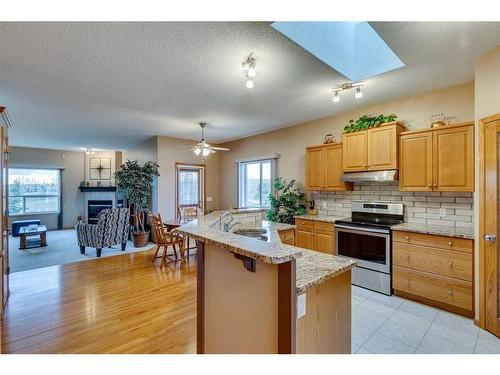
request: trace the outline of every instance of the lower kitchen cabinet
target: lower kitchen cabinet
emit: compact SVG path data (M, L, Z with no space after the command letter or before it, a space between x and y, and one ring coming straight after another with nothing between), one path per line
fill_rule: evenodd
M330 254L334 254L335 246L334 224L327 222L309 220L297 219L296 224L295 245L304 248Z
M280 237L281 242L284 244L295 246L295 233L294 229L290 229L288 230L283 230L278 232Z
M393 287L396 295L412 299L469 317L474 317L473 288L473 251L474 245L473 240L417 233L393 231Z

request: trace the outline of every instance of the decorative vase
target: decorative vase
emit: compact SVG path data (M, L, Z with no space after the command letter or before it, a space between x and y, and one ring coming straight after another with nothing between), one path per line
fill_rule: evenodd
M145 247L148 243L150 231L145 231L143 232L132 232L132 235L134 247L138 248L141 247Z

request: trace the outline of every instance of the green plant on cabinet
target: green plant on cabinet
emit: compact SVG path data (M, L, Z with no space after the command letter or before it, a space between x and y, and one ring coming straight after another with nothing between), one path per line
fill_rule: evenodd
M375 127L379 126L382 124L393 122L397 120L397 114L392 113L388 115L383 115L381 114L377 116L365 115L361 116L356 120L351 119L348 124L344 128L344 132L348 133L366 130Z

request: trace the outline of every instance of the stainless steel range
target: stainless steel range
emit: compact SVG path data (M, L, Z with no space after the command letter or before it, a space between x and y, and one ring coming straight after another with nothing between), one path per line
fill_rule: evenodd
M391 261L392 253L391 226L403 223L403 203L378 202L352 201L351 219L336 220L335 225L337 254L358 260L358 266L352 270L352 284L389 295L392 295Z

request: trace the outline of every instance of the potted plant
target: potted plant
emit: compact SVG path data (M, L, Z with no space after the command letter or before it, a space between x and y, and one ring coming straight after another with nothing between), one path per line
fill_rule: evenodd
M271 207L267 212L267 220L281 223L294 224L294 216L301 215L306 213L307 202L305 193L295 186L296 180L293 179L289 181L280 177L273 182L274 191L269 194L269 199Z
M351 119L348 124L344 128L344 132L348 133L366 130L375 127L377 127L383 124L390 123L396 121L397 117L394 113L388 114L390 115L385 115L381 114L377 116L369 115L364 115L358 118L357 120Z
M145 247L149 238L149 231L145 231L144 224L145 214L150 213L148 202L151 195L151 187L155 176L159 176L158 170L159 164L148 161L142 166L136 161L127 160L114 175L118 189L124 196L132 210L134 221L132 236L135 247Z

